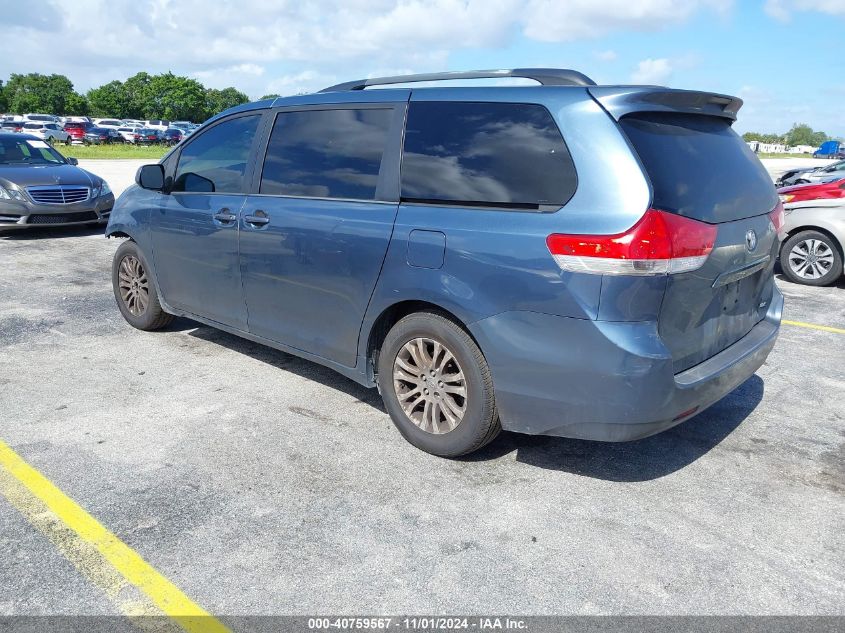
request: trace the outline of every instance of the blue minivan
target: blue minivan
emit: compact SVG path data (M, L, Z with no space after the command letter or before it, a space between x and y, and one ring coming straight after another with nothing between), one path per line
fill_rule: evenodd
M650 86L598 86L582 73L552 68L401 76L348 82L314 94L261 101L233 108L211 119L157 164L143 166L112 212L106 235L124 238L113 263L113 286L119 309L130 324L145 331L163 328L177 314L328 366L363 385L377 387L398 430L415 446L439 456L457 456L479 449L503 430L607 441L627 441L651 435L691 418L744 382L762 365L778 336L783 300L772 278L784 213L765 169L732 127L742 101L731 96ZM444 80L525 77L540 85L456 87ZM440 80L440 87L414 87L415 82Z

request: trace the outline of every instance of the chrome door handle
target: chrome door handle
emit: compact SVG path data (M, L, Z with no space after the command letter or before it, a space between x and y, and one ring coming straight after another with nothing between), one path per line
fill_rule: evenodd
M262 226L267 224L271 221L269 217L264 211L260 210L256 210L253 214L244 216L244 220L246 223L256 227Z
M223 208L213 215L214 220L224 224L231 224L236 220L237 216L231 212L228 208Z

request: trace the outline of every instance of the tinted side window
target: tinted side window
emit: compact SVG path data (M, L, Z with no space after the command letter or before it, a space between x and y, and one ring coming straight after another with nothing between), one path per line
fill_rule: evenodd
M564 205L576 189L576 175L573 163L559 130L549 112L543 106L527 104L439 102L413 102L410 106L405 136L402 164L402 197L407 200L521 206Z
M256 114L231 119L215 126L194 139L181 150L172 191L199 192L238 193L244 192L244 177L257 127L262 114Z
M282 112L277 116L270 139L265 160L260 188L262 194L371 200L375 198L382 157L387 140L393 110L388 108L360 108Z

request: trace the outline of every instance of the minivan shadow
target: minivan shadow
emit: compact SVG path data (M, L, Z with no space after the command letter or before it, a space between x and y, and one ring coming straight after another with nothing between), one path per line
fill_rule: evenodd
M633 442L613 443L505 433L490 445L464 459L469 462L491 459L516 450L516 461L545 469L556 470L609 481L629 482L648 481L666 476L694 462L718 445L740 425L761 402L764 391L764 381L755 374L725 398L700 414L667 431Z
M725 398L697 416L663 433L634 442L611 443L519 434L504 432L490 445L460 460L466 463L490 461L516 451L516 461L527 465L610 481L631 482L652 480L668 475L694 462L719 444L743 422L763 399L764 381L755 374ZM172 331L189 331L190 336L213 343L342 392L381 411L386 412L376 389L368 389L323 366L184 318L177 318L168 329Z
M347 394L359 401L370 405L382 412L386 412L377 390L364 387L328 368L321 365L275 349L184 318L177 318L167 329L173 331L183 331L193 329L188 334L193 337L219 345L252 358Z

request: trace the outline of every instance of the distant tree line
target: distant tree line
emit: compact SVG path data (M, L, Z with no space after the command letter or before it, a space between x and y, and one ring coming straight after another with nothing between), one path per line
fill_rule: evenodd
M249 101L248 96L232 87L221 89L206 88L197 80L168 73L153 75L140 72L124 81L113 81L82 94L75 91L72 83L65 75L21 74L12 74L6 82L0 81L0 112L21 114L35 112L67 116L71 115L145 120L156 119L202 121L226 109Z
M746 132L743 136L744 141L756 141L773 144L783 144L787 146L791 146L806 145L816 147L820 146L824 142L832 139L824 131L814 131L809 125L802 123L795 123L789 131L784 134L763 134L755 132Z

